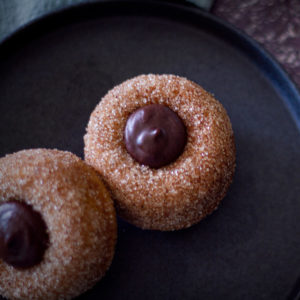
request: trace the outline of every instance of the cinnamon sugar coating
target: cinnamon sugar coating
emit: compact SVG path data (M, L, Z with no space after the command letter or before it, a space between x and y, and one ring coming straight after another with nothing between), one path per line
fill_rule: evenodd
M45 252L43 262L29 269L19 270L0 261L0 295L10 299L70 299L82 293L93 286L105 273L112 261L116 240L116 218L113 203L108 192L95 171L72 153L55 150L36 149L22 151L12 154L0 159L0 203L10 200L24 201L40 213L46 224L49 236L49 246Z
M85 160L99 172L109 188L115 201L118 214L127 221L141 228L159 230L174 230L188 227L198 222L214 210L225 195L233 177L235 166L235 148L233 132L229 118L223 106L213 96L198 85L184 78L172 75L151 75L142 75L126 81L112 89L104 96L91 115L87 128L87 132L84 138L85 144ZM130 114L140 107L154 103L166 105L179 115L186 127L188 138L184 151L176 161L164 167L157 169L152 169L135 161L126 150L123 139L125 125Z

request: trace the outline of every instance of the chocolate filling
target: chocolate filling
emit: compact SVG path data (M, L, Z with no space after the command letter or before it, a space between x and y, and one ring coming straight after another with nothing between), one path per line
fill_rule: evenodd
M177 159L183 151L187 140L186 130L182 120L175 112L166 106L158 104L151 104L138 109L130 115L127 121L124 134L125 145L127 150L132 157L141 164L146 165L152 168L159 168L169 164Z
M2 203L0 206L0 259L1 259L8 264L16 268L25 269L32 267L40 263L43 259L44 253L48 246L49 239L46 225L39 212L34 211L31 206L20 201L13 200L11 201Z

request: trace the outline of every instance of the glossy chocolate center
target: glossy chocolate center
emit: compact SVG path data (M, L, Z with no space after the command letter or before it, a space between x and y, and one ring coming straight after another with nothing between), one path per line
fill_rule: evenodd
M24 269L29 268L41 262L43 258L43 256L48 244L48 237L46 225L40 214L38 212L34 211L32 207L20 201L11 201L0 204L0 259L1 259L8 264L16 268Z
M132 157L140 163L148 166L152 168L159 168L169 164L177 159L183 151L187 140L186 129L180 117L176 113L166 106L157 104L152 104L143 107L137 110L130 115L127 121L124 134L124 137L126 148Z

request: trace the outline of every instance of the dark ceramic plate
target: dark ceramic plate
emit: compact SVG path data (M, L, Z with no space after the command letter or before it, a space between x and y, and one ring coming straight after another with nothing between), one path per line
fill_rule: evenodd
M26 148L43 147L67 150L83 156L83 137L90 113L106 91L124 80L142 73L171 73L184 76L198 83L211 92L222 102L231 118L236 138L237 154L237 167L234 182L228 194L217 211L197 225L185 230L166 233L141 230L119 220L119 233L116 253L112 266L103 280L78 299L284 299L289 296L300 270L300 176L300 138L299 134L300 96L293 84L277 64L253 41L210 15L194 8L156 2L141 1L131 2L124 1L84 5L50 15L25 27L3 42L0 48L0 136L0 156Z

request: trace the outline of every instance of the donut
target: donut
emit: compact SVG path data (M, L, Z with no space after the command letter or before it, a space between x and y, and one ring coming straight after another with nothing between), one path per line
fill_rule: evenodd
M196 223L215 210L226 194L233 178L235 167L235 147L233 131L230 120L222 104L200 86L188 79L173 75L156 75L150 74L138 76L124 82L110 90L102 99L91 114L84 138L85 146L84 150L86 162L97 170L110 190L119 216L135 226L145 229L169 231L187 228Z
M37 149L30 149L7 155L0 159L0 294L4 297L10 299L70 299L82 293L93 286L105 273L111 264L115 247L117 230L115 210L109 193L96 172L79 158L73 154L57 150Z

